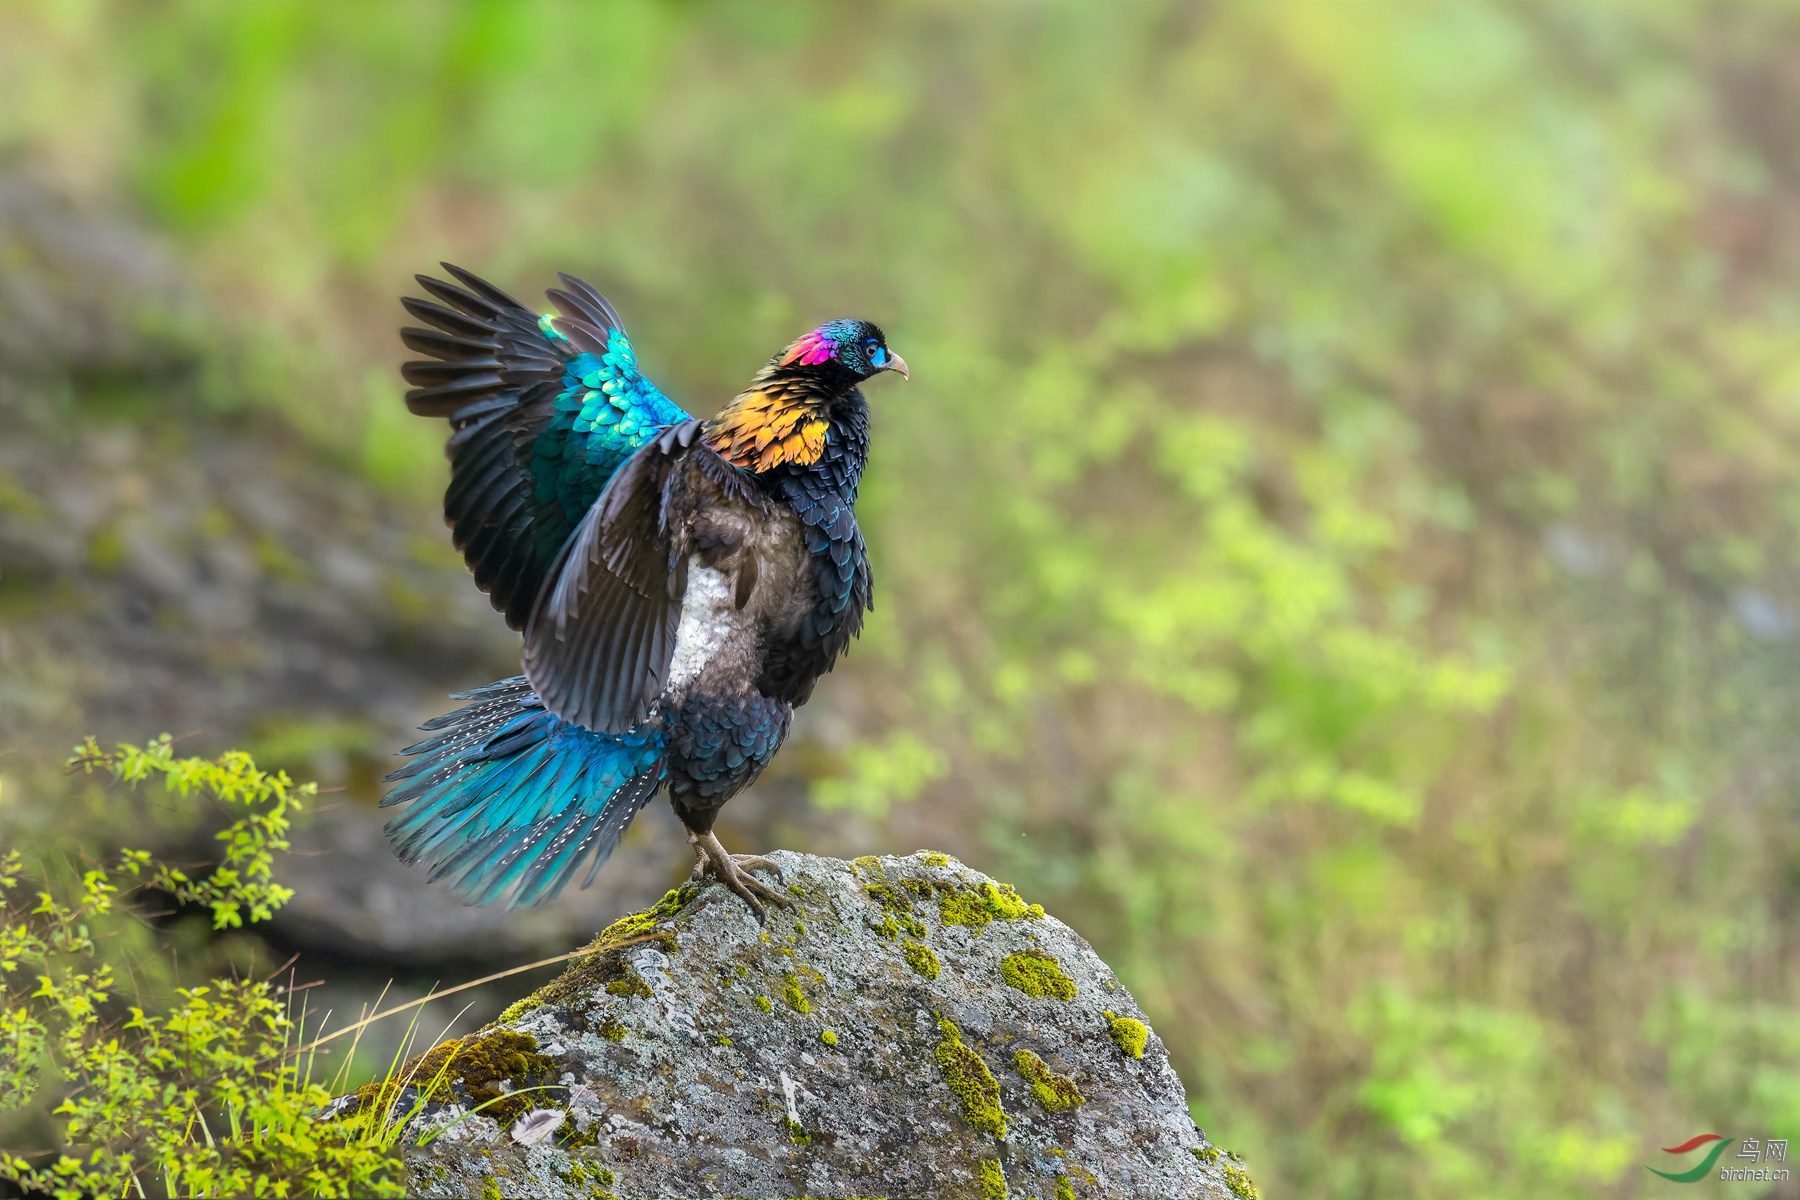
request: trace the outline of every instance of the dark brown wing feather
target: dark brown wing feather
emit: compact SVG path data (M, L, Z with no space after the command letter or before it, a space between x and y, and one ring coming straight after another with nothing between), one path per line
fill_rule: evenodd
M403 298L406 311L430 327L405 327L400 334L406 346L430 358L404 363L401 373L413 387L405 399L414 414L447 418L453 429L445 450L451 461L451 481L444 498L445 518L477 584L514 629L522 629L556 557L572 531L572 517L556 497L545 497L532 471L533 445L552 419L554 403L563 386L565 353L540 332L537 314L511 296L462 268L443 264L456 283L420 275L417 282L433 299ZM555 293L569 325L585 339L581 349L604 348L606 330L618 327L617 314L599 293L581 281L562 275L565 290Z
M685 563L673 562L664 491L670 475L692 448L700 422L690 421L672 427L655 441L644 446L622 466L576 528L551 569L525 629L524 673L551 712L585 729L620 734L642 721L662 689L674 648L685 584Z

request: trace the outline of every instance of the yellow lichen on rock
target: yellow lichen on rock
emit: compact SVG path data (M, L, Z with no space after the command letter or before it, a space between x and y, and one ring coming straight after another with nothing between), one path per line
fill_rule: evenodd
M935 1055L946 1083L962 1104L965 1118L971 1126L1002 1138L1006 1137L1007 1127L997 1081L978 1053L962 1043L959 1029L954 1023L940 1016L937 1022L944 1039L936 1048Z
M1060 965L1054 957L1039 951L1023 951L1006 956L1002 961L999 970L1002 979L1012 987L1034 998L1049 996L1065 1001L1072 1000L1077 992L1075 983L1061 970Z
M901 930L916 938L923 938L927 932L926 927L913 915L912 904L904 893L909 891L922 896L930 895L933 891L929 884L918 880L904 879L899 890L883 881L867 885L862 890L890 914L875 928L885 936L891 937Z
M1045 915L1041 905L1025 903L1011 885L984 881L978 889L942 896L939 902L942 923L967 926L979 930L995 919L1040 919Z
M661 922L672 917L698 893L698 888L690 884L679 888L671 889L651 908L622 917L605 927L591 945L596 950L604 949L608 943L614 943L652 931Z
M909 966L918 974L929 980L936 980L941 972L941 964L936 954L927 945L909 940L903 943L902 954Z
M1102 1014L1108 1019L1110 1036L1123 1052L1134 1058L1142 1058L1147 1042L1148 1030L1144 1023L1133 1018L1119 1017L1109 1011Z
M1072 1079L1052 1072L1040 1057L1032 1051L1021 1049L1014 1052L1014 1069L1030 1083L1034 1098L1049 1112L1062 1112L1084 1103L1086 1099Z
M626 995L650 998L653 994L649 986L635 970L626 966L619 977L607 983L605 987L606 992L613 995Z
M1260 1192L1248 1174L1240 1167L1228 1163L1223 1172L1227 1186L1238 1200L1260 1200Z

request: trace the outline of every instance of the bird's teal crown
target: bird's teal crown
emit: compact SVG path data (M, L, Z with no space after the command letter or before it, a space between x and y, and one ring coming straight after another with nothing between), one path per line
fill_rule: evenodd
M859 375L865 377L893 368L896 358L887 347L885 336L873 323L855 319L840 319L821 325L792 343L776 360L779 366L818 366L834 359Z

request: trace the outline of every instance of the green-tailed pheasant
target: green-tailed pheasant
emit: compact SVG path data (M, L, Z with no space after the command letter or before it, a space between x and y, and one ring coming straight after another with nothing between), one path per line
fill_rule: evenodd
M538 904L558 894L585 864L588 884L637 814L664 784L696 854L696 874L720 880L762 917L761 899L786 906L787 899L749 873L773 864L725 852L712 829L719 807L754 781L785 739L793 712L861 628L872 579L853 508L868 448L868 407L858 385L883 371L907 372L876 325L853 319L822 324L775 355L714 419L699 422L669 400L642 374L619 316L600 292L566 274L548 295L558 314L540 316L470 272L444 264L456 283L417 277L436 302L406 297L404 307L431 328L404 328L405 345L432 358L404 364L411 412L450 421L445 518L477 584L524 638L523 675L461 694L467 706L430 722L382 804L409 806L387 826L401 859L423 863L471 903Z

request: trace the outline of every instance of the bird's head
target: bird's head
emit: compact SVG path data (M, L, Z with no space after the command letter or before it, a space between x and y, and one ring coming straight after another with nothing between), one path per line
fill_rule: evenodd
M884 333L875 325L864 320L844 319L823 324L791 343L775 360L774 366L792 371L811 371L832 375L848 372L854 382L861 382L885 371L897 371L904 378L909 378L907 366L903 359L888 348Z
M706 444L735 466L761 474L786 463L813 465L825 451L834 408L849 397L858 395L856 385L886 371L896 371L907 378L907 363L888 348L884 333L871 322L845 319L826 323L795 340L759 371L749 386L707 424Z

